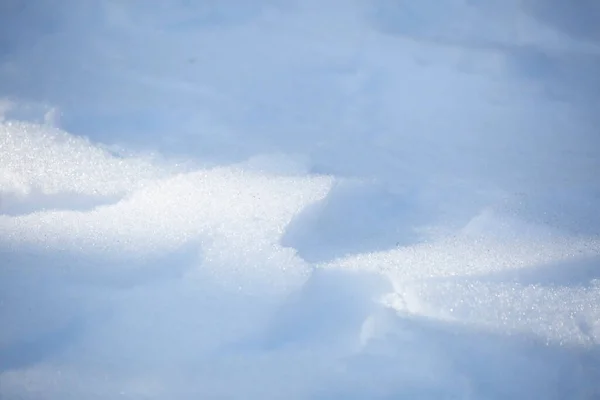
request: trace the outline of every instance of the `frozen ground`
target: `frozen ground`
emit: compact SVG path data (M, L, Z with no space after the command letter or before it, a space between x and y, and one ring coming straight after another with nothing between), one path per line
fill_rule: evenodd
M0 399L600 399L600 8L595 1L519 0L254 0L151 1L143 0L7 0L0 9Z

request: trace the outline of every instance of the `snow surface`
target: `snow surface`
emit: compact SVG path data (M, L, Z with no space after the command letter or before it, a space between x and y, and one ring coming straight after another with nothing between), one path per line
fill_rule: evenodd
M294 0L219 1L11 0L0 4L0 399L600 399L600 197L600 9L593 0L568 3L555 0L516 1Z

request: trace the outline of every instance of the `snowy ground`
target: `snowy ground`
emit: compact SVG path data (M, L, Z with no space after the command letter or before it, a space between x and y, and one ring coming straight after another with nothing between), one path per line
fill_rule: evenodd
M600 22L600 7L593 1L519 0L325 0L186 1L110 0L7 0L0 5L0 399L600 399Z

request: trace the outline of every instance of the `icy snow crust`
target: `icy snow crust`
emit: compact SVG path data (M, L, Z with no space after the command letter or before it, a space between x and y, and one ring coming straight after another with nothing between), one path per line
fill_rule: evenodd
M594 399L600 397L600 156L600 144L592 129L599 122L593 67L600 66L599 35L592 28L576 30L570 17L551 16L543 4L438 2L335 1L259 1L241 7L237 2L149 4L145 2L66 2L58 9L38 0L36 12L9 2L0 16L0 32L10 32L0 62L0 162L0 399L195 399L202 398L299 399ZM20 22L41 19L38 30L19 31Z

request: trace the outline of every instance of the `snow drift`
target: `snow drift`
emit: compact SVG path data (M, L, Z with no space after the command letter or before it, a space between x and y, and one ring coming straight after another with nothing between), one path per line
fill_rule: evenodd
M67 2L60 6L37 0L30 7L16 1L0 7L0 137L0 397L10 399L121 398L258 398L263 399L516 398L592 399L600 395L600 252L598 112L596 67L600 65L596 27L578 14L594 14L593 6L573 6L572 13L553 13L548 1L411 3L403 1L256 2L246 7L231 1L153 5L138 1Z

